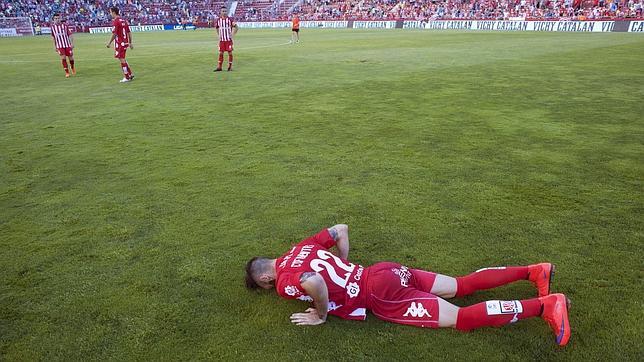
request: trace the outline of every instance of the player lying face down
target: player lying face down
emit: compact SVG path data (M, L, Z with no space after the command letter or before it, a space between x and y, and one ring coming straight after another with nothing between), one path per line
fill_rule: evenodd
M288 299L296 299L312 303L311 307L300 313L293 313L290 318L295 325L317 325L326 322L328 313L345 319L364 320L368 309L378 318L391 322L429 328L449 327L465 331L487 326L501 326L531 317L540 317L548 323L556 336L556 344L567 345L571 333L568 317L569 300L562 294L550 294L550 286L555 267L547 262L524 266L515 266L484 268L465 276L453 277L408 267L392 262L381 262L367 267L349 262L349 234L347 225L338 224L299 242L279 258L253 257L246 265L246 286L251 289L275 289L278 295ZM516 300L492 300L465 307L457 307L444 299L466 296L480 290L488 289L522 280L530 281L536 288L539 296L530 299Z

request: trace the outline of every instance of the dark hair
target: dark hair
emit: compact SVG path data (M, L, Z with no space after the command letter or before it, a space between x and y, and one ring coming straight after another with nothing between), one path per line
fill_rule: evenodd
M118 7L112 7L111 6L110 11L115 13L115 14L119 15L120 12Z
M250 289L258 289L259 285L257 284L253 278L253 263L260 257L254 257L250 259L246 265L246 269L245 282L247 288Z
M56 12L57 13L54 13L52 17L56 17L61 15L60 14Z

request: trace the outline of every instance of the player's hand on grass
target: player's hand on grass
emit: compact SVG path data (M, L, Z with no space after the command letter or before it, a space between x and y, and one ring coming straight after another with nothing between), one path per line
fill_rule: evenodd
M290 318L292 323L299 325L316 325L323 324L326 320L321 319L317 312L316 308L309 308L303 313L296 313L292 314Z

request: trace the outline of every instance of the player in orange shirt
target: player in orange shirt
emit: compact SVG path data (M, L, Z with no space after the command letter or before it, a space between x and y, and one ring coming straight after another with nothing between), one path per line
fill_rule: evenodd
M294 14L292 18L292 38L291 43L299 43L299 28L300 22L299 18L297 14Z

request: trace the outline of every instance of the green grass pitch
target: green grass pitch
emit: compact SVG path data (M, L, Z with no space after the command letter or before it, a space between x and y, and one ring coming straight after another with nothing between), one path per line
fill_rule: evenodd
M632 34L483 33L386 30L302 30L302 44L288 45L290 30L240 30L236 42L235 72L214 74L214 31L134 33L135 46L127 57L138 79L121 85L119 65L105 45L108 35L77 35L77 76L66 80L49 36L0 40L0 360L348 360L643 360L643 294L644 36ZM292 244L322 228L340 222L351 225L352 261L366 265L379 261L394 261L447 274L463 275L481 267L551 261L558 267L553 289L571 297L572 340L566 348L558 348L547 325L539 319L467 333L416 328L385 323L370 315L364 323L331 318L321 327L290 326L289 314L306 309L306 304L243 289L243 265L253 255L279 256ZM530 298L536 293L528 283L520 283L455 301L460 306L490 299Z

